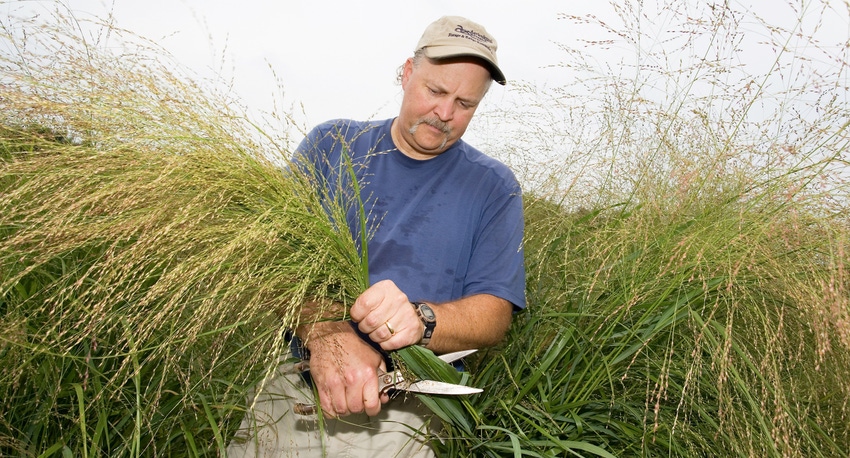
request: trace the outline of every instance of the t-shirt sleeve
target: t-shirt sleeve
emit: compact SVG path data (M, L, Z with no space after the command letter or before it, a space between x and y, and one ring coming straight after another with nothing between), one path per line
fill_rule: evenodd
M519 185L514 182L507 186L490 201L483 212L480 229L475 237L471 259L465 286L465 295L482 294L491 294L509 301L518 309L526 307L525 292L525 274L523 250L522 246L524 226L522 195Z
M292 164L301 172L310 175L317 175L326 176L334 141L332 133L335 129L334 127L338 121L329 121L316 126L308 132L299 144L292 156Z

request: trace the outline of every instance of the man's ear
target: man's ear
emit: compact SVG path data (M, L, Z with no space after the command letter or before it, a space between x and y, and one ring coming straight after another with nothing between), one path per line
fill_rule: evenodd
M402 89L406 89L406 87L411 77L413 70L414 72L414 67L413 58L408 58L405 63L403 68L401 85Z

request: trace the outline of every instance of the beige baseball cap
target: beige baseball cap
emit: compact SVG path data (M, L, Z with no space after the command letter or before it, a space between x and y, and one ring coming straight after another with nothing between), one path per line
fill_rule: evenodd
M458 16L445 16L432 23L427 27L417 45L416 50L422 49L427 57L438 60L456 57L470 56L482 59L488 64L493 80L502 85L506 85L506 79L499 67L496 55L497 45L495 38L486 31L484 27L468 19Z

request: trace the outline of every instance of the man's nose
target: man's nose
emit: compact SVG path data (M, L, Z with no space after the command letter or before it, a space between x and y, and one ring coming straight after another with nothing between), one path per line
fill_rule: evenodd
M446 122L450 121L453 117L454 109L454 105L453 101L449 100L440 100L436 105L434 109L434 113L438 116L441 121Z

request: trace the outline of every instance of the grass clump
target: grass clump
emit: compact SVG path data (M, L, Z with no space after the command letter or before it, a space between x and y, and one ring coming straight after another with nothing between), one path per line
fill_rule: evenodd
M3 83L0 87L0 319L0 454L5 455L208 455L221 451L240 422L249 390L273 372L285 347L281 331L298 323L302 302L318 297L346 302L361 290L359 256L347 229L333 226L306 181L285 172L284 150L267 141L230 105L170 72L170 63L157 61L158 49L126 35L121 54L108 53L63 26L34 25L20 36L4 23L4 49L20 49L20 54L2 54Z
M476 385L488 387L489 396L476 396L474 407L483 419L477 437L461 436L445 445L451 456L845 456L850 444L850 372L848 249L847 115L846 100L846 48L817 40L810 19L847 11L827 2L804 2L795 25L786 29L726 3L710 5L617 2L620 24L564 16L576 27L593 27L611 35L583 49L565 48L569 59L558 71L576 75L575 84L549 91L521 86L518 92L532 104L494 115L537 150L545 168L499 144L526 184L526 256L529 310L518 316L503 349L485 356L473 370ZM775 51L761 68L738 61L743 39L756 35ZM593 66L611 54L627 56L614 65Z

